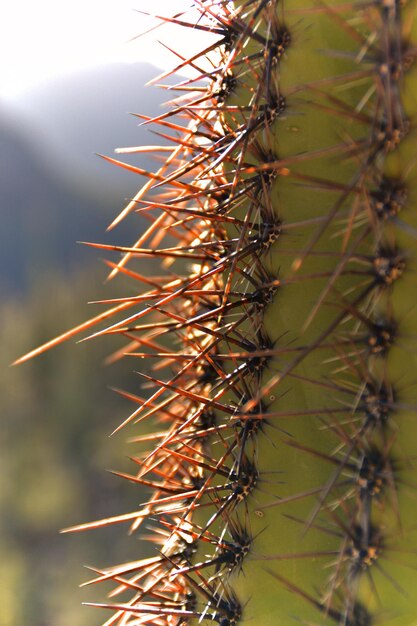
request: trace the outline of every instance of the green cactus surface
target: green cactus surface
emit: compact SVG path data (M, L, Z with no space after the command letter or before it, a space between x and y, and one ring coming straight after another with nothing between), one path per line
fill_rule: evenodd
M113 581L113 592L100 606L110 609L105 626L187 626L198 624L277 626L300 624L311 626L417 626L417 537L416 528L417 292L417 136L417 0L238 0L194 0L201 17L195 24L184 14L163 18L184 28L212 32L217 42L199 54L181 60L173 73L188 64L197 75L174 86L179 95L168 110L153 118L138 116L173 148L153 148L160 160L154 172L106 156L117 165L148 177L148 182L112 224L141 212L150 219L149 229L128 247L89 244L121 256L110 261L111 277L121 274L131 280L133 294L111 302L103 313L23 357L22 361L82 331L89 338L115 333L128 342L111 359L130 358L147 391L123 392L132 402L132 412L117 429L126 429L135 448L131 474L119 475L149 490L134 511L67 529L73 531L120 523L129 525L131 533L155 544L155 556L143 560L137 542L132 542L132 561L102 570L91 582ZM141 259L153 257L155 275L142 275ZM152 362L151 375L144 372L143 364Z

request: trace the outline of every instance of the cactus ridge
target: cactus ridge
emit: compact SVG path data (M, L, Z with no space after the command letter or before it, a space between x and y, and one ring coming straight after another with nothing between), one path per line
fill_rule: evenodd
M402 513L407 509L407 474L414 462L405 441L415 433L408 425L412 404L407 388L413 381L391 356L406 339L412 300L400 306L396 288L413 270L413 257L405 248L416 237L409 213L412 167L403 167L409 158L415 108L407 76L414 68L413 18L417 3L387 0L323 3L275 0L238 1L195 0L201 18L195 26L182 15L160 19L215 34L219 40L171 70L193 67L197 76L174 86L179 93L167 112L152 118L137 114L173 147L154 173L110 157L103 158L148 180L113 223L113 227L134 211L150 219L149 227L132 246L87 245L122 255L118 263L108 262L111 278L120 273L130 278L138 291L134 296L106 301L110 309L22 358L28 358L79 332L86 332L110 318L111 324L90 333L87 339L115 333L129 342L109 358L155 359L153 375L138 372L150 391L146 399L126 391L117 391L135 405L133 411L115 431L157 418L163 426L155 432L131 437L132 444L150 444L146 453L133 458L134 473L117 475L150 490L150 497L135 511L66 529L73 531L126 522L135 534L146 520L157 555L100 570L91 582L114 581L109 602L96 605L113 611L104 626L183 626L200 622L231 626L255 619L262 626L291 623L366 626L382 623L413 626L413 591L405 580L415 566L406 549L413 529ZM159 259L164 275L146 276L139 271L141 258ZM117 152L135 153L134 147Z

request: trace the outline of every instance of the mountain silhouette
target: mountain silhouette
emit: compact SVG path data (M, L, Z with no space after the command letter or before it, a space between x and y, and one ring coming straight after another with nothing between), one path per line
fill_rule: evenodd
M113 156L114 147L155 143L155 137L144 127L138 127L140 120L127 113L131 111L155 115L160 111L162 102L167 99L167 92L154 88L144 88L144 83L157 74L157 70L148 64L128 65L116 64L64 77L25 93L12 114L0 111L0 207L2 222L0 233L0 288L6 292L23 290L34 277L48 270L68 272L82 264L92 262L99 256L96 252L76 244L76 240L131 244L144 224L141 218L134 216L111 233L105 233L106 227L143 182L141 177L111 165L95 155L94 151ZM129 156L129 162L153 170L157 165L143 157Z
M96 186L106 193L117 191L125 196L134 193L139 183L135 176L104 162L96 153L114 156L114 148L160 143L146 126L140 126L142 121L129 113L156 115L164 111L163 102L172 98L173 94L154 86L144 87L146 83L161 71L147 63L129 64L116 63L61 77L45 85L38 86L25 93L18 102L18 107L40 130L44 138L42 149L48 152L45 156L49 161L52 156L57 176L67 179L74 175L87 187ZM134 164L143 165L144 156L128 159Z

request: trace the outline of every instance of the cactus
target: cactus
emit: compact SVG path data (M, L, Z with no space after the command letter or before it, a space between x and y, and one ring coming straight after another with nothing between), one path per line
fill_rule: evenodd
M136 295L112 301L108 310L22 358L28 358L79 332L93 329L88 338L116 333L129 341L111 360L127 356L141 365L146 358L154 361L152 374L139 373L151 390L147 399L123 391L135 407L119 428L143 422L158 425L133 438L139 449L146 441L146 451L134 457L132 473L119 475L151 490L144 503L132 512L66 529L71 531L122 523L130 524L131 533L140 533L147 519L148 540L156 544L155 556L107 568L92 581L111 580L115 585L109 601L100 605L112 611L106 626L152 624L171 626L213 622L225 626L254 622L262 626L287 624L362 626L377 624L411 626L417 623L413 464L415 365L415 240L414 125L417 118L416 77L417 3L413 0L333 0L328 4L312 0L194 1L202 17L195 25L182 15L166 19L187 28L213 32L218 38L216 44L179 64L192 66L206 82L187 80L175 87L182 92L169 111L151 119L138 116L173 146L155 173L105 156L108 160L149 180L112 224L139 210L152 219L148 230L130 247L89 244L122 255L118 263L110 263L112 277L120 273L132 280ZM141 274L141 260L150 256L163 267L152 277Z

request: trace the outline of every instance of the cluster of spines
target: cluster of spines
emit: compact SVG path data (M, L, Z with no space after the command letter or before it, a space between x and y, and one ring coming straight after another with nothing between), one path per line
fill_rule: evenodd
M263 330L263 314L279 286L279 280L265 269L263 260L281 233L281 225L270 204L270 189L277 175L276 156L259 142L257 135L267 130L285 107L272 76L268 76L269 88L264 87L266 75L289 43L289 35L278 31L273 42L258 29L261 22L277 25L277 4L261 1L235 10L230 3L197 2L209 24L200 27L222 35L217 45L217 64L211 72L201 69L201 76L211 79L202 92L199 86L190 92L188 85L178 85L185 93L170 112L145 122L159 125L159 135L174 143L172 162L158 175L145 172L157 186L163 182L159 197L150 201L142 200L140 191L131 208L144 212L161 211L147 232L132 248L107 247L125 254L114 270L151 284L152 290L114 305L145 303L146 307L98 333L117 333L131 340L124 352L137 359L158 359L157 369L172 372L167 381L156 375L142 374L152 391L146 400L125 394L140 405L122 425L157 415L167 428L162 432L133 439L154 441L154 449L136 461L140 468L137 474L121 476L152 489L152 496L137 512L82 526L91 527L131 520L135 531L146 517L153 520L152 540L160 547L159 556L105 570L93 581L113 580L118 584L111 597L134 589L134 596L126 603L106 604L116 612L105 624L184 624L194 618L231 626L241 619L242 607L229 582L229 575L240 571L253 540L246 513L248 498L260 480L254 453L256 436L262 426L265 408L261 400L250 412L242 408L259 392L262 373L275 350ZM128 260L147 256L161 257L168 271L166 278L151 280L125 267ZM251 93L248 82L248 104L235 106L226 104L236 89L245 89L246 74L251 80L253 71L260 75L259 93ZM244 59L236 53L252 37L258 49ZM144 316L155 315L151 322L141 323ZM199 59L195 56L190 64L199 69ZM183 116L187 122L183 128L177 120ZM180 350L173 351L173 340Z
M389 299L394 284L406 268L406 258L386 231L407 203L406 182L388 177L383 169L387 153L395 150L409 129L401 103L401 80L414 55L404 42L400 3L392 1L362 3L337 10L316 6L360 46L360 66L357 72L293 88L288 98L304 93L314 96L312 106L320 107L336 118L354 120L363 130L363 135L309 154L277 155L275 136L289 99L281 92L279 66L291 52L292 36L286 22L283 0L259 0L234 4L228 1L196 0L202 19L196 27L214 33L220 39L200 54L181 61L177 69L190 64L200 75L175 86L183 93L168 112L153 118L140 117L174 148L156 173L108 159L149 179L116 221L137 210L152 221L148 229L132 247L91 245L123 254L120 263L111 265L111 276L121 272L146 288L137 295L113 301L111 309L75 329L79 332L134 308L133 312L90 336L117 334L130 340L111 360L127 355L138 360L157 359L154 375L141 373L151 391L146 399L120 391L138 406L120 427L158 417L165 430L133 438L133 442L153 442L153 449L134 460L139 471L122 477L151 489L151 496L137 511L77 527L81 529L128 521L134 533L146 518L152 522L150 539L159 547L157 556L106 569L93 582L112 580L116 585L106 606L115 612L104 626L185 625L194 619L232 626L244 616L244 602L233 592L233 583L257 541L251 532L248 499L263 480L262 467L258 467L257 438L276 417L293 417L266 406L271 393L288 377L300 376L296 368L307 355L331 348L335 365L331 381L306 380L306 385L320 385L344 399L347 408L323 409L321 419L336 437L336 452L326 454L299 441L280 439L307 455L319 456L333 468L326 483L309 493L293 494L293 499L317 497L309 520L293 519L293 523L340 538L340 550L312 554L268 555L268 559L324 557L333 561L327 585L319 599L275 571L270 573L279 583L315 607L325 618L342 626L370 626L374 620L359 598L360 580L378 567L389 542L374 512L377 506L396 506L396 461L390 457L395 438L390 422L397 399L383 363L399 329ZM283 286L318 278L301 273L309 256L325 254L317 248L330 225L343 243L328 271L328 285L307 322L312 325L317 310L337 293L337 315L313 340L279 346L266 335L263 316ZM340 194L325 215L298 223L283 221L273 202L273 188L279 187L280 176L291 177L295 184ZM269 268L271 248L284 236L306 228L316 230L306 250L281 252L294 257L292 274L280 277ZM297 164L334 154L358 163L356 174L346 184L307 174ZM353 81L367 78L369 87L356 108L331 92L332 82ZM133 263L147 257L160 258L166 274L152 277L143 275ZM362 35L343 18L343 9L361 11L369 37ZM278 356L279 372L271 374L269 363ZM193 28L182 15L169 20ZM114 601L128 593L132 595L126 602ZM147 201L144 194L153 187L153 196ZM203 59L210 52L210 67ZM285 504L275 498L271 506ZM312 419L320 412L311 408Z
M320 601L276 572L270 573L291 591L302 597L329 619L345 626L364 626L375 622L361 601L361 583L367 578L375 603L381 602L372 576L375 569L392 584L393 593L407 594L400 584L392 578L382 564L384 557L395 552L395 537L387 534L387 522L377 509L390 510L398 520L398 462L391 456L397 434L391 418L398 409L395 390L389 378L387 356L400 326L394 316L393 288L406 269L406 255L395 244L395 227L399 226L398 213L407 205L406 181L387 177L384 172L387 156L398 147L411 128L402 107L401 92L405 73L412 63L415 53L405 45L400 3L395 2L375 3L365 9L373 44L362 39L364 53L361 60L368 73L373 76L372 97L367 93L369 113L363 118L365 136L346 145L346 151L358 158L359 168L353 184L344 188L331 220L341 215L340 206L348 207L351 213L346 220L352 241L345 242L344 263L332 273L332 289L337 293L337 278L352 274L358 276L343 294L339 292L341 314L309 349L324 348L323 338L334 347L333 361L338 364L328 389L351 398L347 403L351 408L344 420L335 417L339 410L328 410L326 425L336 436L336 452L326 454L293 441L286 442L305 453L325 459L335 468L319 492L317 501L308 520L295 520L318 532L341 537L339 550L289 555L285 558L337 557ZM357 241L364 241L372 248L372 254L356 253ZM338 183L310 179L318 186L334 191ZM283 379L281 372L265 385L261 395ZM327 94L326 98L336 107L336 115L346 105ZM287 375L299 361L294 359L284 370ZM292 499L317 495L317 491L295 495ZM354 241L351 233L360 229L359 237ZM317 236L308 252L321 240ZM319 514L322 520L320 524L315 521Z

